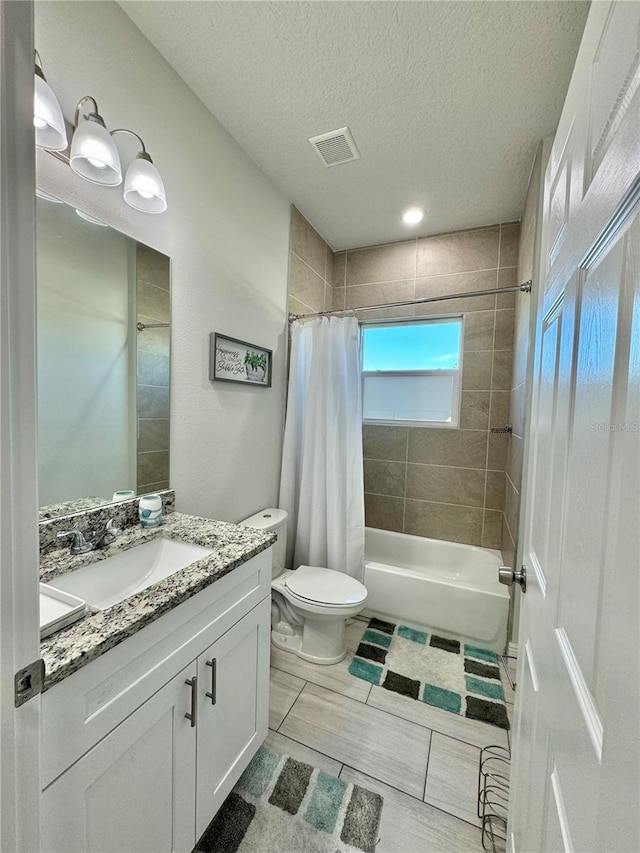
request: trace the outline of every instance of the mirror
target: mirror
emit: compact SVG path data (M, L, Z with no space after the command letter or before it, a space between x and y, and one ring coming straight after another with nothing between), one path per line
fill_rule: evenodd
M38 405L38 467L41 519L111 502L116 491L129 491L138 494L169 488L170 283L170 258L40 192L37 199Z

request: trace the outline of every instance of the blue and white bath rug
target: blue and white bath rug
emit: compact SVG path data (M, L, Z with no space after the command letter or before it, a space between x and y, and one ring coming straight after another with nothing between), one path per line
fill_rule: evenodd
M349 668L351 674L366 681L440 709L507 729L509 725L497 657L494 652L434 634L373 618L369 623Z

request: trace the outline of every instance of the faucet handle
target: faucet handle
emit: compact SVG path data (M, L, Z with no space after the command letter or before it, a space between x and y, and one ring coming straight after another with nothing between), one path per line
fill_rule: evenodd
M71 554L81 554L92 550L92 544L87 542L84 537L82 531L75 529L70 531L60 532L57 534L57 538L72 537L71 550Z
M113 519L109 519L106 526L106 530L115 538L121 536L124 530L116 526Z

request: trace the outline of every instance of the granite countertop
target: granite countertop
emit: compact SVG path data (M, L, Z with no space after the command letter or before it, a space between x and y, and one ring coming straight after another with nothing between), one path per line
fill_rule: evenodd
M86 565L105 559L158 536L193 543L214 549L214 553L199 560L150 587L103 611L88 608L85 618L41 641L41 656L45 663L45 691L203 589L266 549L276 541L276 535L228 523L173 512L166 517L162 526L154 529L129 528L108 548L71 557L68 548L59 548L43 556L40 569L40 580L55 585L55 578Z

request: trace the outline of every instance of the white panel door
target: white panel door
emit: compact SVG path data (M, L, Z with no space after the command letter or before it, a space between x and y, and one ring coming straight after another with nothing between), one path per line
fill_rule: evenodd
M198 687L200 695L197 731L196 838L200 837L268 733L268 693L271 601L269 597L264 600L198 658Z
M45 789L42 795L42 849L48 853L190 853L195 843L194 811L196 764L196 729L185 716L198 699L187 682L197 673L194 662L184 669L105 738Z
M640 537L640 3L604 2L593 4L546 173L534 372L523 554L528 573L528 592L523 596L508 841L512 851L640 851L640 751L639 583Z

